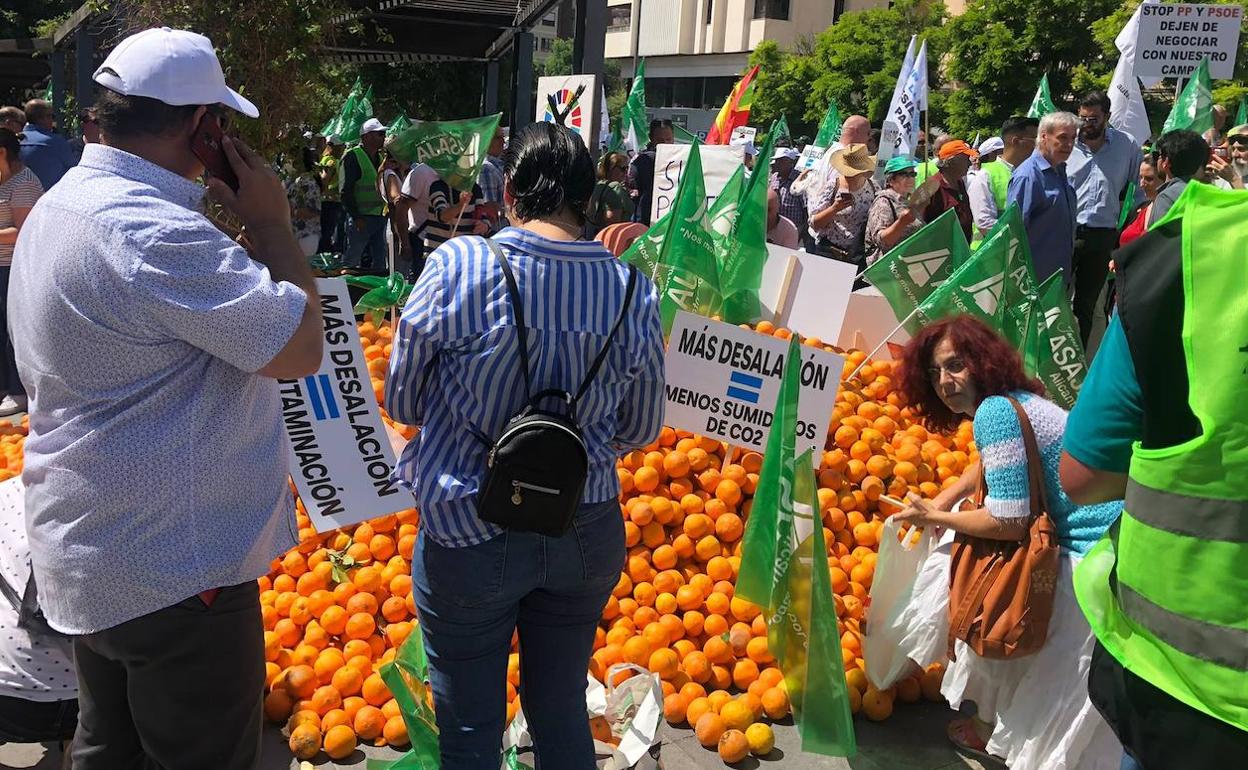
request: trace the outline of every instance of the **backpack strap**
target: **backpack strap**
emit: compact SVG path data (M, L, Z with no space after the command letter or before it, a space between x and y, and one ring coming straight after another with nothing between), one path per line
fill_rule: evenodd
M529 357L527 346L527 329L524 319L523 303L513 271L499 245L491 238L486 238L486 243L494 255L502 270L507 288L516 322L522 371L525 387L526 401L531 400L532 396L532 388Z
M638 273L636 266L628 263L629 275L625 296L619 314L605 342L588 370L581 384L573 397L574 402L581 398L597 374L602 365L615 337L627 314L635 292Z

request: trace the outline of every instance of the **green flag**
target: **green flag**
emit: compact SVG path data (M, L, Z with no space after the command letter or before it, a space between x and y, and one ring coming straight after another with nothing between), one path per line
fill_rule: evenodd
M403 162L428 164L455 190L470 191L478 176L489 146L497 130L501 118L500 114L456 121L412 121L410 126L387 140L386 146L391 155Z
M1027 117L1032 118L1041 118L1048 114L1059 111L1051 97L1049 84L1046 73L1040 80L1036 93L1030 106L1028 112Z
M645 63L643 58L638 64L629 94L622 109L620 122L621 136L625 147L635 153L642 152L649 140L649 123L647 117L644 78Z
M1248 98L1241 98L1238 107L1235 120L1233 126L1238 126L1248 124Z
M677 124L673 124L673 130L675 143L682 144L695 144L701 142L701 139L694 133Z
M1040 285L1036 316L1039 340L1036 371L1028 371L1041 379L1051 400L1068 410L1073 407L1078 392L1087 373L1087 366L1078 326L1069 304L1060 270Z
M829 147L838 140L843 122L836 103L831 101L817 131L813 144L820 147Z
M723 301L722 316L725 321L736 324L758 321L762 307L759 298L763 272L768 253L766 244L769 177L766 166L761 159L771 159L777 140L788 135L787 122L782 117L774 122L760 151L756 172L751 174L740 190L728 237L717 240L717 260L719 267L719 288ZM743 173L744 165L736 172Z
M1017 205L1010 205L987 234L978 248L1004 249L1006 269L1001 299L1003 324L1000 330L1007 340L1021 350L1031 327L1031 316L1038 294L1038 283L1036 279L1026 233Z
M418 623L400 647L394 660L381 666L378 672L395 699L407 730L411 748L397 760L367 759L367 770L439 770L440 760L438 730L434 713L426 700L428 665L421 629Z
M358 142L362 125L373 116L373 110L371 102L372 96L372 89L371 84L363 94L354 103L350 112L343 115L340 132L338 134L340 139L349 144Z
M945 317L962 313L973 315L999 331L1004 329L1004 297L1009 264L1008 231L1000 230L982 244L949 278L932 292L919 306L915 314L920 326Z
M620 125L618 123L611 133L608 142L607 153L613 153L624 152L626 148L621 133Z
M725 184L719 195L709 208L707 215L708 225L714 236L717 248L717 259L721 256L724 248L723 244L731 237L731 232L737 219L738 209L746 182L746 170L744 164L740 164Z
M327 137L333 135L341 138L347 124L355 113L359 103L365 97L365 90L361 80L358 76L338 113L321 129L320 134Z
M796 337L791 339L751 515L748 520L736 590L737 595L762 607L768 622L768 643L785 679L803 752L849 757L857 752L839 641L839 631L829 572L810 449L795 458L801 353Z
M1207 57L1200 62L1181 92L1163 126L1162 133L1183 129L1189 130L1202 134L1213 127L1213 101Z
M913 336L923 325L918 318L912 315L918 306L968 258L970 249L954 210L950 209L899 244L864 271L863 277L878 289L888 301L898 319Z
M651 276L658 288L661 315L665 334L669 332L677 310L684 310L708 317L719 313L721 305L713 235L708 228L707 203L698 143L693 144L685 164L673 208L660 221L665 227L657 245L657 257L650 249L655 240L649 233L628 249L621 258L636 265Z
M386 133L387 137L393 136L398 134L409 126L411 122L402 111L387 128Z

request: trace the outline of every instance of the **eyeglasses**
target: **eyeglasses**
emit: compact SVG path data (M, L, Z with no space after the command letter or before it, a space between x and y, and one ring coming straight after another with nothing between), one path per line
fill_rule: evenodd
M1232 137L1228 138L1228 144L1235 145L1248 145L1248 135L1239 135Z
M941 365L936 365L931 367L927 370L930 381L936 382L940 380L942 373L947 373L951 376L956 376L965 372L967 368L965 362L959 358L954 358Z

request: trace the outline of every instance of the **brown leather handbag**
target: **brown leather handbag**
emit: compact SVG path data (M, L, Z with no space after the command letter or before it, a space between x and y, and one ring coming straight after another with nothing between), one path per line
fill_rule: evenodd
M1017 400L1009 398L1021 425L1028 464L1031 516L1028 531L1021 541L1002 541L957 534L951 554L950 614L948 652L952 660L956 640L961 639L979 656L992 659L1018 658L1037 652L1044 645L1052 612L1060 553L1055 525L1048 513L1041 455L1030 420ZM985 492L982 473L976 500L982 508Z

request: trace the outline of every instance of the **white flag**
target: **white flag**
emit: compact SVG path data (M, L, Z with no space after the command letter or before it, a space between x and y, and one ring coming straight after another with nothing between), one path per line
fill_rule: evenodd
M1121 54L1114 72L1109 91L1111 106L1110 126L1129 135L1141 146L1152 134L1140 86L1140 82L1134 73L1135 47L1139 24L1140 11L1138 7L1114 41ZM1156 3L1160 0L1144 0L1144 4Z
M913 35L908 45L893 93L890 102L889 108L886 114L886 120L891 118L897 111L901 97L914 62L916 41L917 36Z
M885 119L894 123L898 130L893 156L913 155L916 149L921 120L921 113L927 101L927 61L926 40L921 46L907 77L895 108L891 110Z

